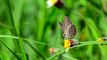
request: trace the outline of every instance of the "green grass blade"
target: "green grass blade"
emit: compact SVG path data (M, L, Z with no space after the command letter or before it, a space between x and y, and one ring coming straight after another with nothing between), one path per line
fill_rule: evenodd
M44 45L48 45L48 44L36 41L24 38L21 38L25 41L26 41L38 44ZM7 35L0 35L1 39L3 37L4 38L8 38L19 39L19 37Z
M9 48L1 41L0 42L0 43L4 45L15 57L19 60L21 60L20 56L19 56L16 54Z
M38 54L38 56L39 56L43 59L41 60L46 60L44 56L39 52L27 41L24 41Z
M93 41L89 41L85 42L80 42L80 44L72 47L69 49L77 48L75 47L80 47L88 45L100 44L99 45L104 43L105 44L106 43L107 45L107 42L99 43L101 42ZM60 55L61 54L65 53L65 51L66 50L62 51L51 57L46 60L50 60Z

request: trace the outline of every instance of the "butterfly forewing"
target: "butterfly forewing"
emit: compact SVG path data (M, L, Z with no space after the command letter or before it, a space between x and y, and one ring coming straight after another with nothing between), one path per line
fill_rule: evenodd
M65 32L68 26L72 24L70 20L66 15L64 18L64 32Z

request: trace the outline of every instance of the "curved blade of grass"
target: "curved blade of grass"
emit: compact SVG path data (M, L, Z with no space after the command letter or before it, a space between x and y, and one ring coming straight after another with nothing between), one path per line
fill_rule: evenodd
M92 31L96 31L93 33L96 33L97 38L102 37L96 26L92 20L88 18L86 22L89 26L91 30L92 28Z
M19 56L16 54L9 48L1 41L0 42L1 43L14 55L12 56L14 56L19 60L21 60L20 56Z
M62 54L64 55L61 55L72 60L79 60L74 58L73 57Z
M29 42L30 42L29 39L27 39L23 38L26 43L39 55L43 60L44 60L46 59L42 56L43 55L39 53ZM0 37L10 38L19 39L19 37L11 36L4 35L0 35ZM40 44L47 45L48 45L48 44L40 42L34 41L30 41L33 42Z
M51 57L46 60L50 60L60 55L61 54L65 53L65 50L62 51Z
M21 38L25 41L27 41L35 43L44 45L48 45L48 44L36 41L30 40L31 39ZM19 37L6 35L0 35L0 37L9 38L19 39Z
M10 0L5 0L6 3L8 7L9 13L9 15L11 19L14 29L15 27L16 35L19 36L19 40L16 42L19 44L19 48L21 52L22 56L22 60L28 60L26 58L26 54L24 48L24 47L21 36L20 37L19 28L20 24L19 23L21 15L23 4L24 6L24 0L18 0L16 6L14 4L13 8L14 6L14 10L12 10L12 1Z
M75 47L80 47L88 45L99 44L105 44L106 43L107 45L107 42L99 43L101 42L93 41L88 41L86 42L80 42L80 44L72 47L69 49L77 48ZM60 55L61 54L65 53L65 49L64 51L62 51L51 57L46 60L50 60Z
M95 33L94 37L96 38L96 41L99 37L102 38L102 37L98 30L96 26L92 20L87 20L87 23L90 24L90 30L91 28L94 35ZM99 46L101 51L101 56L102 54L103 60L107 59L106 58L106 57L107 53L106 55L107 49L105 48L103 47L105 46ZM94 31L95 31L95 32L94 33Z
M24 41L27 43L38 55L39 56L44 60L46 60L44 56L35 49L28 41Z

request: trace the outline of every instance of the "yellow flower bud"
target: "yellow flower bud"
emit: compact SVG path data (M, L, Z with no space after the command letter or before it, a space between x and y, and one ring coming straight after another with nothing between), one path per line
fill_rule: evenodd
M97 41L99 42L103 42L105 41L101 38L98 38Z

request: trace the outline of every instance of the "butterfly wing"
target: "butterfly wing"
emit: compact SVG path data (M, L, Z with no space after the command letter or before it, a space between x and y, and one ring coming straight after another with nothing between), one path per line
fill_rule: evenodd
M67 16L65 16L64 21L64 32L65 38L72 38L76 33L76 28L75 27Z
M68 31L68 38L70 38L74 37L76 33L76 29L74 25L71 25L70 28L69 27L67 33Z
M66 31L68 26L71 25L72 25L72 23L68 17L66 15L64 18L64 33Z
M68 25L71 25L72 24L70 20L69 22L69 19L66 15L64 18L64 23L63 25L60 21L59 24L62 30L64 35L65 35L66 30Z

